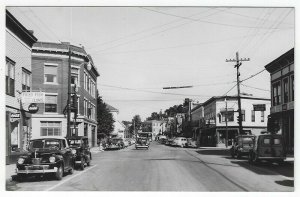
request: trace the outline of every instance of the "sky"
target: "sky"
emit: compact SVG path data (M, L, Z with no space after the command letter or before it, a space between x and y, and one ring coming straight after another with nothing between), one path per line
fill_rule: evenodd
M255 97L270 98L270 74L263 67L295 46L295 9L290 7L283 8L275 7L203 7L199 6L187 7L129 7L6 7L27 29L34 30L34 34L40 41L61 42L68 41L77 46L82 45L91 56L100 74L97 83L98 90L104 101L119 110L118 120L131 120L134 115L138 114L144 119L150 116L152 112L163 111L172 106L182 104L185 98L190 98L195 102L204 102L213 96L232 95L237 95L236 80L236 70L234 62L226 62L226 59L235 59L238 51L240 58L250 58L250 61L243 61L240 70L240 80L245 79L255 74L255 76L243 82L241 86L241 92L251 94ZM180 89L162 89L171 86L193 86L192 88Z

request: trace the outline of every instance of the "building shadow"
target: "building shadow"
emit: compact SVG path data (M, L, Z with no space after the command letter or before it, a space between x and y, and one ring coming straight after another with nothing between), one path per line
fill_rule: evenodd
M290 187L294 187L294 180L284 180L280 181L276 181L274 182L280 185Z
M216 149L204 149L196 151L198 154L207 155L211 155L226 156L230 156L230 151L226 149L220 149L222 150L218 149L220 150Z

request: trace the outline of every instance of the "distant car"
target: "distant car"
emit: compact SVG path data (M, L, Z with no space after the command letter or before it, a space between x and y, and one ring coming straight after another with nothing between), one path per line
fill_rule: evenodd
M196 148L197 146L196 145L196 141L191 138L187 138L187 142L186 146L190 148Z
M282 164L286 158L286 154L284 145L283 136L278 134L262 134L255 137L253 146L254 147L250 149L249 158L248 156L249 160L250 163L255 162L259 162L263 160L268 161L276 162Z
M147 137L138 137L136 141L135 147L136 149L143 148L149 149L149 143L150 145L149 140Z
M68 173L73 174L74 166L74 155L71 148L70 148L66 139L61 137L46 137L40 138L30 140L29 146L29 150L28 154L21 156L18 160L16 166L17 179L22 179L26 176L31 174L53 174L57 180L61 180L65 172L70 172Z
M243 156L248 156L250 150L253 146L254 135L239 135L235 137L232 147L230 149L230 153L232 157L233 158L238 157L236 158L241 158Z
M162 138L158 141L162 144L166 144L167 140L166 138Z
M182 148L187 146L187 139L184 137L178 137L174 139L171 145L174 146L178 146L182 147Z
M109 140L108 138L105 146L105 149L109 150L110 149L119 149L117 150L124 148L124 144L123 139L119 138L109 138Z
M135 139L133 138L129 141L131 141L131 144L135 144Z
M123 140L124 146L124 147L128 147L130 145L128 140L127 139Z
M90 166L92 158L92 156L90 150L88 141L88 137L82 136L73 136L67 138L69 145L72 149L73 153L75 156L75 168L78 167L82 170L84 170L85 166L85 165Z

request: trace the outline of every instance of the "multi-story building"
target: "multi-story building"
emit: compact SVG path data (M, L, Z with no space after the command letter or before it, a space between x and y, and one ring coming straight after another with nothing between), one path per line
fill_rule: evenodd
M33 31L26 29L10 12L6 10L6 47L5 88L5 93L6 129L6 160L9 164L14 151L18 149L26 149L26 144L28 131L31 129L30 118L30 114L23 110L21 100L21 95L22 91L30 91L32 86L31 79L31 52L33 43L37 41L37 38L33 35Z
M193 108L192 107L191 114L191 121L193 132L193 139L196 140L197 144L197 146L199 146L200 138L200 128L202 128L204 124L204 109L203 104L198 104L198 105Z
M72 107L71 118L69 127L71 128L71 135L88 136L91 147L96 145L97 133L97 116L96 112L97 98L97 92L96 85L99 74L95 66L91 57L86 52L83 47L78 47L66 42L60 43L37 42L33 45L32 52L32 91L36 91L45 92L45 102L37 104L39 108L38 112L32 115L32 137L49 136L66 136L68 124L67 117L67 112L68 94L72 94L70 102ZM71 77L71 89L69 93L68 89L69 81L67 77ZM69 75L69 68L71 74ZM75 114L77 114L77 119Z
M153 120L151 121L152 135L152 140L153 140L159 135L161 135L165 133L166 129L166 121L162 120Z
M199 122L200 129L199 136L200 142L200 146L224 146L226 141L226 136L228 136L228 141L230 146L232 140L236 135L240 134L239 127L237 119L238 115L238 101L236 96L222 96L218 97L213 97L208 100L201 105L197 107L199 112L197 113L197 109L193 110L194 117L193 122ZM247 133L257 135L263 130L267 130L267 117L270 112L270 99L259 98L251 97L241 97L241 102L243 133ZM225 119L227 113L227 121Z
M114 129L111 133L111 136L114 137L119 137L124 139L125 137L125 131L126 127L123 123L118 120L118 116L119 110L112 106L108 104L106 104L106 106L108 110L112 115L114 122Z
M270 123L270 131L283 135L284 137L286 148L288 153L293 154L294 150L294 48L293 48L265 66L266 70L270 73L271 83L271 102L272 100L271 108L270 121L273 125L272 127Z

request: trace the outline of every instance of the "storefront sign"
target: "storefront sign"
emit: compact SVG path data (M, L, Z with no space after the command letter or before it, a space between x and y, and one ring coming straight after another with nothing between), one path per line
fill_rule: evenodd
M39 109L40 108L36 105L38 104L32 103L28 106L28 112L31 113L36 113Z
M265 111L266 109L266 105L264 104L255 104L257 105L253 105L253 110L256 111Z
M10 122L14 122L19 120L20 118L20 113L11 113L10 118Z
M21 98L22 96L22 102L25 103L45 103L45 93L43 92L22 92Z

